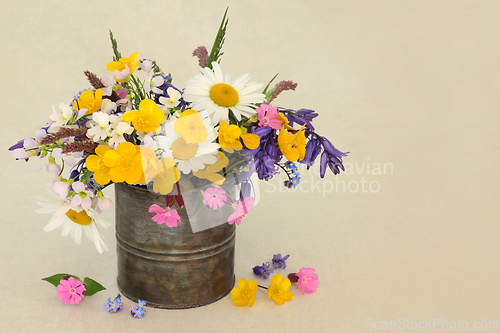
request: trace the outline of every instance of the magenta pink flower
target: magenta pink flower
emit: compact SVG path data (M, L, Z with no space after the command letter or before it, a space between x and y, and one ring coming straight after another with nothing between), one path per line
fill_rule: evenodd
M304 291L305 292L309 294L315 292L319 284L318 280L318 276L315 272L315 268L307 268L303 267L305 268L300 269L298 273L295 273L298 279L298 283L297 288L300 286L304 295Z
M262 103L259 108L256 109L256 113L258 117L259 121L259 126L264 127L270 127L276 130L281 129L282 123L278 116L277 108L272 106L271 104L267 105Z
M151 219L159 224L165 224L169 227L177 227L179 221L180 224L181 220L179 215L176 210L169 207L165 209L156 204L152 204L148 211L151 213L157 213Z
M227 197L224 190L220 188L211 187L204 191L203 195L204 199L203 200L203 204L210 207L211 209L216 210L219 208L223 207L227 198Z
M70 304L74 305L79 303L84 297L83 293L86 289L83 283L77 280L70 276L68 280L62 279L57 287L58 295L59 299L61 300L63 304Z
M235 208L235 212L229 216L228 221L229 225L235 223L240 226L241 220L254 206L255 200L253 197L248 197L244 199L244 200L237 204L233 203L233 207Z

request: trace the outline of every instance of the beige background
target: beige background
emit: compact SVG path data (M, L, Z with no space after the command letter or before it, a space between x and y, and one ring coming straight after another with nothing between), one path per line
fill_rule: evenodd
M68 332L127 331L218 332L295 331L312 332L367 332L367 317L374 321L442 319L449 321L500 321L499 190L499 64L500 4L496 1L99 1L5 1L0 1L0 17L2 129L2 230L0 234L1 288L0 332ZM297 291L293 301L280 307L266 298L266 292L259 291L253 309L233 307L229 296L212 305L196 309L177 311L148 309L146 318L137 322L124 313L109 315L101 308L106 299L117 294L113 229L103 233L112 251L99 255L88 241L80 246L56 232L45 233L42 229L49 217L36 214L34 196L43 195L48 173L36 171L43 161L14 161L6 149L44 124L54 105L71 100L73 95L88 85L82 72L86 69L107 76L105 66L112 56L107 29L113 29L123 55L138 51L142 57L154 58L180 88L197 70L197 61L190 54L199 45L211 46L224 10L228 4L230 20L221 67L235 76L248 72L259 82L266 82L279 71L279 79L291 79L300 84L296 92L282 94L276 104L294 108L308 107L318 111L317 130L330 138L339 149L352 152L345 160L352 170L335 178L331 173L322 181L315 172L303 174L304 185L294 193L280 193L279 177L269 184L261 183L262 201L237 229L236 277L253 278L251 267L271 259L273 253L291 254L285 274L307 266L316 268L321 280L317 293L303 296ZM109 288L75 306L62 305L54 288L39 279L62 271L94 278ZM377 163L386 164L386 174L373 174ZM103 216L113 222L113 212Z

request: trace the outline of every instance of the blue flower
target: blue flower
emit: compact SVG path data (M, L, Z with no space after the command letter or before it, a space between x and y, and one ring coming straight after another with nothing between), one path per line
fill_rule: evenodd
M145 316L145 311L144 306L149 302L138 299L138 302L133 304L131 308L130 309L131 315L135 318L139 318L139 319Z
M111 313L115 313L118 311L122 310L124 307L123 303L121 301L121 296L119 293L116 298L114 298L112 302L110 298L108 298L108 300L104 305L104 309L109 312Z
M278 255L273 255L273 259L272 260L274 268L281 268L285 269L286 267L286 262L285 262L289 257L289 255L282 257L281 254L276 254Z
M146 314L144 309L142 308L140 308L136 310L134 314L133 312L132 315L134 318L138 318L139 319L145 316Z
M267 263L263 263L262 266L255 266L253 269L254 274L258 275L262 275L266 280L269 276L269 275L273 273L274 269L270 267L270 263L268 261Z

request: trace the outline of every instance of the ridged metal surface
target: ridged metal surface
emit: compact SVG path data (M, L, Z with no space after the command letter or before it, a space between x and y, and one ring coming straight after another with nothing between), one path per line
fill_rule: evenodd
M188 220L186 210L179 208L176 204L173 208L177 210L181 218L181 223L175 228L159 225L150 219L154 214L147 212L152 203L165 207L165 196L154 194L139 187L122 184L115 184L115 207L118 268L118 286L122 294L134 301L139 299L148 301L150 306L168 309L197 307L211 303L227 295L234 285L234 268L235 226L225 223L219 226L196 233L192 233Z

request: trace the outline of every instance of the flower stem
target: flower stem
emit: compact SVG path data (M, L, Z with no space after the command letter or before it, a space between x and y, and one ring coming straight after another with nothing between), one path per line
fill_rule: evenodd
M258 287L268 290L268 288L260 285L258 285Z

